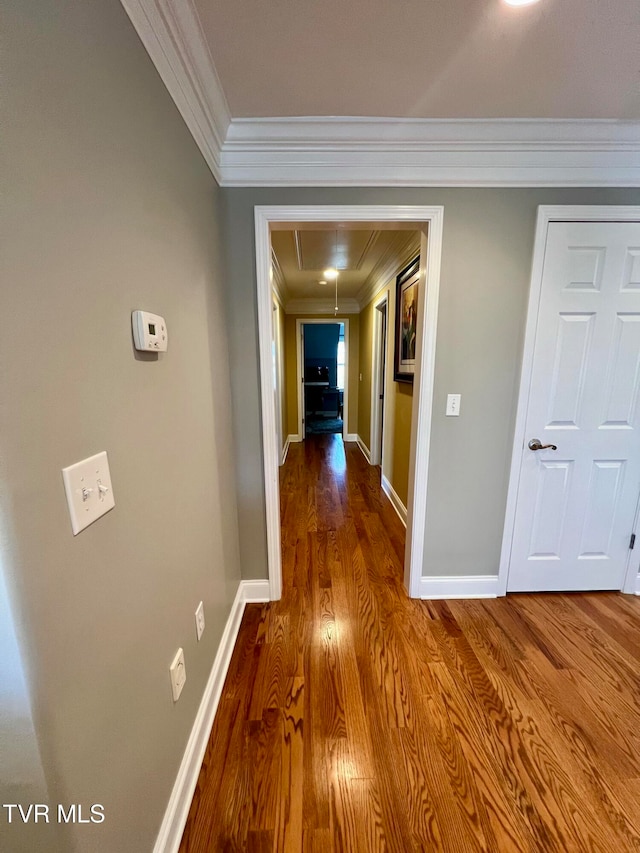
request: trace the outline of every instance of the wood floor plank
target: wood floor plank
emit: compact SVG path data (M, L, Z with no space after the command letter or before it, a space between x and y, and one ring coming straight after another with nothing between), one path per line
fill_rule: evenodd
M640 599L619 594L515 595L496 600L410 601L403 586L404 528L381 488L379 469L368 465L359 449L336 436L318 436L291 447L280 475L283 570L282 600L246 607L180 847L181 853L225 851L347 853L442 851L446 853L640 853Z

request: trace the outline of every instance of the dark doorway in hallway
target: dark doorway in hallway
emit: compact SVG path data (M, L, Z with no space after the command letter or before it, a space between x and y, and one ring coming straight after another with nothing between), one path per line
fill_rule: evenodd
M305 435L342 434L344 426L343 417L345 365L345 332L343 323L304 323L303 328L303 358Z

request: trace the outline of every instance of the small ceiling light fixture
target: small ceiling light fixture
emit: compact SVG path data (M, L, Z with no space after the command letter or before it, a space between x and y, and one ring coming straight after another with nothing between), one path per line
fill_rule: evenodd
M537 0L503 0L508 5L515 7L531 5L539 1Z
M323 274L326 279L330 280L337 279L338 275L338 270L334 268L329 268L325 270Z
M327 281L325 280L319 280L318 283L320 285L326 286L327 285Z

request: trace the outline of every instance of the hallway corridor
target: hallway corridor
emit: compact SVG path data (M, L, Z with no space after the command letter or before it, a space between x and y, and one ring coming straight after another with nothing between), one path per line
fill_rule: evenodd
M247 606L180 849L184 853L223 851L362 851L538 852L640 850L640 600L616 594L512 596L495 600L420 602L408 598L403 586L404 528L380 487L380 469L369 466L356 445L326 434L291 446L281 473L283 596L281 602Z

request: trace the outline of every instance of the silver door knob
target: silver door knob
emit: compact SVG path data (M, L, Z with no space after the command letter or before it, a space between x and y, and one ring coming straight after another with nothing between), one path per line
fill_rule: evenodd
M553 444L547 444L545 445L541 444L540 439L535 438L530 440L528 444L529 449L533 451L537 451L546 449L557 450L557 446Z

